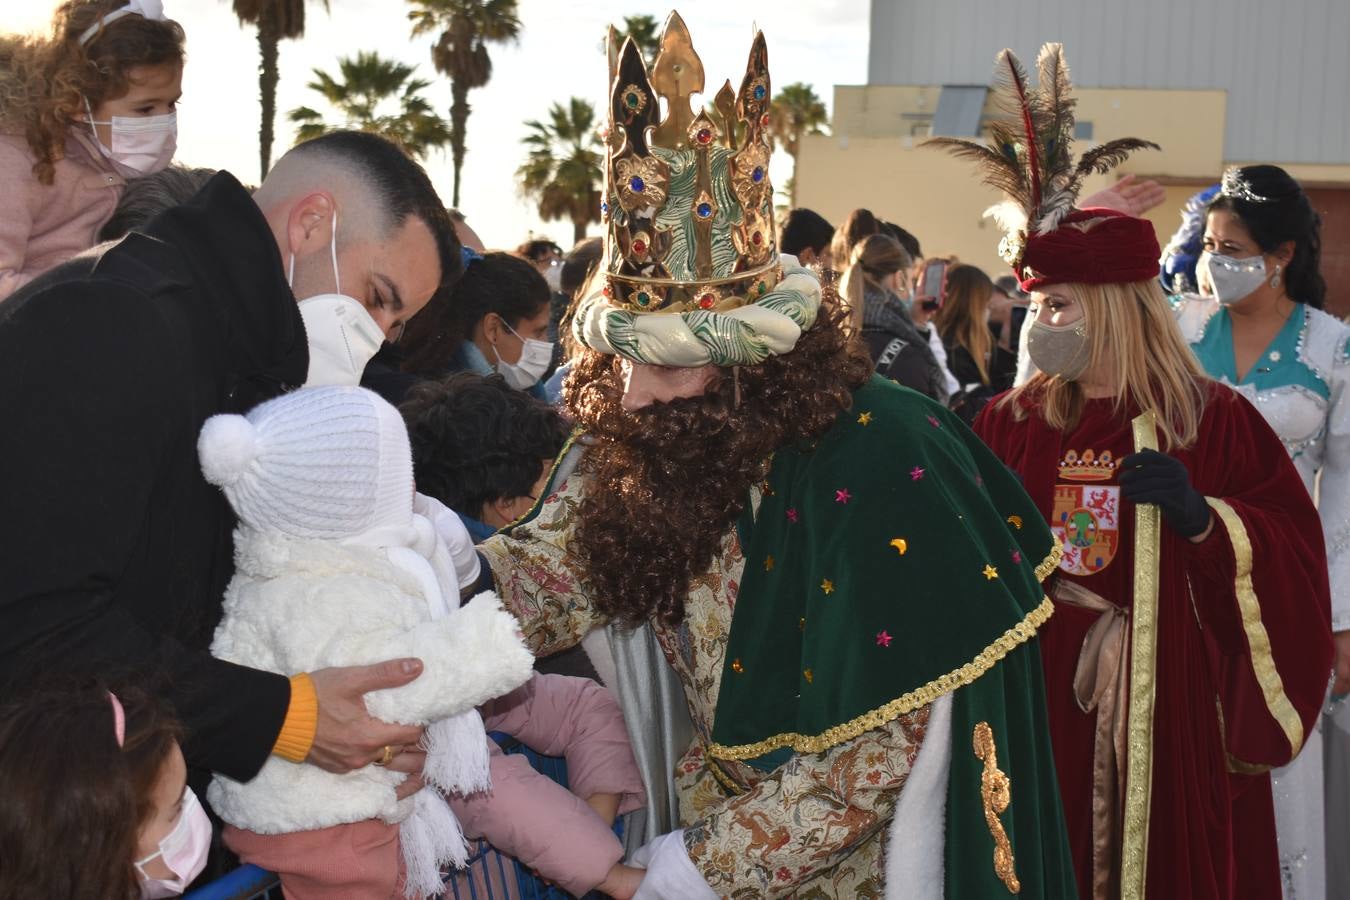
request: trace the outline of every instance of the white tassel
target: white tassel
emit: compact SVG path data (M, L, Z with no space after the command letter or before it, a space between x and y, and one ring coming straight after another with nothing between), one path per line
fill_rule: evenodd
M440 869L448 862L461 870L466 867L468 860L468 847L461 827L446 801L433 788L425 788L415 795L416 809L400 826L400 840L405 870L405 897L416 900L441 894L445 888Z
M490 789L489 752L486 733L480 716L475 709L435 722L427 727L423 741L427 754L423 775L427 782L446 792L466 795Z

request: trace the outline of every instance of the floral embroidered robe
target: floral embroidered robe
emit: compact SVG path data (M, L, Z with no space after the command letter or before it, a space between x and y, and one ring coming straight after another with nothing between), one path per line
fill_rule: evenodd
M802 739L814 752L795 748L785 726L766 724L776 746L755 756L725 752L717 717L720 699L728 707L727 678L741 679L740 655L727 660L733 636L786 630L780 643L789 667L799 666L792 636L811 633L806 621L825 621L814 575L800 609L792 606L795 591L763 582L775 566L763 552L789 534L823 533L858 536L883 566L906 555L889 536L878 548L870 533L891 535L901 518L915 526L911 539L921 545L920 527L937 536L944 528L925 512L944 499L954 535L966 533L975 517L1007 547L1023 515L1034 524L1034 507L988 451L947 410L907 390L875 378L855 394L854 405L814 447L779 450L768 483L753 493L739 527L729 531L707 572L693 580L680 626L652 622L658 642L683 685L696 736L675 772L689 858L714 890L724 896L825 898L920 896L884 886L884 847L890 821L925 738L933 699L953 690L960 703L952 726L951 811L946 817L946 897L986 897L1013 893L994 873L995 842L987 799L981 804L982 764L971 749L974 710L995 723L1000 759L1016 759L1014 798L1008 817L1024 896L1072 897L1072 877L1044 724L1033 624L1021 623L991 644L953 606L928 612L976 640L980 655L957 649L954 666L935 654L940 678L921 677L910 694L894 696L908 682L879 670L867 690L892 702L860 701L867 713L836 723L848 736L837 740ZM592 607L567 542L588 483L583 473L556 484L527 519L481 545L504 602L516 613L535 652L544 654L572 645L602 620ZM898 462L873 467L855 482L859 496L835 493L819 511L810 496L793 496L856 466L831 464L825 480L810 473L828 461L903 449L927 469L927 483ZM790 705L855 659L846 653L814 662L818 673L763 691L736 686L737 719L757 702L770 707L769 719L797 714ZM972 581L1000 591L1004 582L1043 600L1033 570L1049 546L1049 535L1027 528L1027 560L1015 549L999 575L982 555ZM838 576L838 610L851 592L863 607L881 597L892 613L905 608L900 584L877 584L860 559L857 588ZM862 644L898 664L917 654L900 618L891 633L866 631ZM999 481L1020 515L993 515L983 503L985 477ZM938 596L948 596L955 581L936 555L919 570ZM792 545L795 558L843 560L837 552ZM763 605L758 621L736 629L751 599ZM895 491L912 491L914 506L894 503ZM967 828L974 839L951 839L954 827ZM944 829L940 807L925 827ZM803 721L820 712L801 701ZM742 541L757 561L749 573ZM927 599L918 584L908 595ZM956 550L951 560L976 551Z

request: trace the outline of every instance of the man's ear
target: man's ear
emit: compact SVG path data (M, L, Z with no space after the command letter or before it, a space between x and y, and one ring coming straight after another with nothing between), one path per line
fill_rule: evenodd
M808 247L802 249L798 257L798 261L804 266L809 266L818 262L818 256L813 248Z
M288 252L293 253L299 258L319 248L327 248L331 243L335 202L330 194L323 192L314 192L301 197L292 207L287 218L286 234L289 245Z

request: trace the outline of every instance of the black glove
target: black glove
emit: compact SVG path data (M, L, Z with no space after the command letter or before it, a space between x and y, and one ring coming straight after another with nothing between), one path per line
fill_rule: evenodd
M1210 526L1211 510L1204 497L1191 485L1188 471L1183 463L1176 459L1150 449L1126 456L1119 463L1119 483L1124 497L1137 504L1150 503L1158 506L1169 526L1183 537L1190 538L1202 534Z

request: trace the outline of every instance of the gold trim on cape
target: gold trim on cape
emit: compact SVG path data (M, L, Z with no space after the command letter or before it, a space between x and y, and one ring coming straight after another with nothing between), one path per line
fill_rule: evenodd
M966 664L879 707L848 721L832 727L817 735L804 735L793 732L778 734L755 743L730 747L715 743L709 745L708 754L721 759L736 760L753 759L783 747L790 747L797 753L818 753L882 726L900 716L932 702L955 689L972 683L1019 645L1030 639L1053 612L1053 602L1046 596L1043 602Z
M1127 750L1121 868L1121 900L1143 900L1145 894L1153 751L1152 732L1156 692L1157 634L1161 525L1159 508L1152 504L1139 504L1135 509L1134 579L1128 714L1126 740ZM1152 412L1145 412L1131 421L1135 452L1158 449L1156 418Z
M1038 582L1042 583L1054 572L1061 562L1063 551L1062 545L1056 541L1047 557L1035 568L1035 576Z
M1235 589L1244 630L1249 644L1253 667L1270 714L1281 727L1290 745L1290 760L1301 751L1305 736L1301 719L1284 690L1282 679L1275 665L1269 637L1262 620L1260 604L1252 583L1253 553L1249 535L1241 518L1231 505L1222 499L1205 498L1225 526L1234 553L1236 570Z
M1011 894L1019 894L1021 885L1015 870L1016 863L1010 841L999 817L1009 807L1011 800L1011 780L998 766L996 743L992 729L986 721L980 721L974 729L972 738L974 755L983 762L980 789L986 823L994 842L993 867L996 874Z

